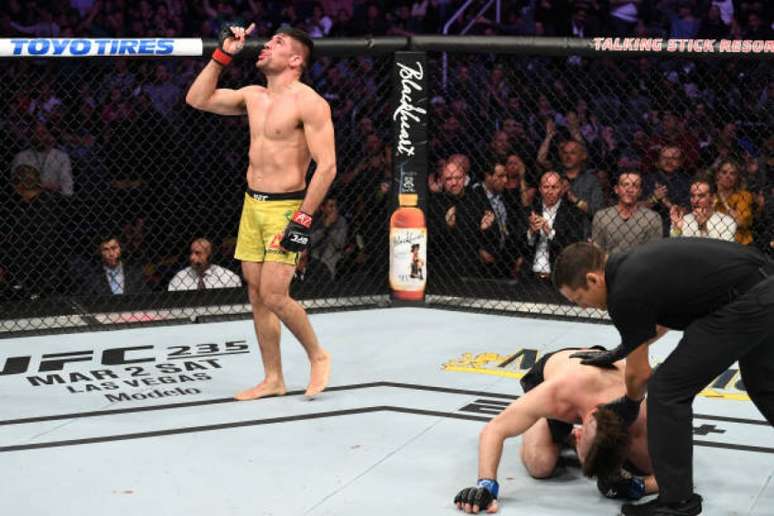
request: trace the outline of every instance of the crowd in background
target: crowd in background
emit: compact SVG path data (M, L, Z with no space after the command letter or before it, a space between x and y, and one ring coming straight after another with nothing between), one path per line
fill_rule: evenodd
M430 288L441 288L465 277L545 283L558 248L574 240L592 238L613 253L652 238L700 236L731 239L772 252L774 217L774 84L767 61L729 60L558 58L450 54L446 66L437 54L430 56L432 68L427 214L430 238ZM15 60L0 68L0 159L7 173L0 206L0 298L17 298L63 294L98 295L174 289L189 273L186 288L231 287L236 279L222 272L204 278L210 263L239 275L233 255L249 140L246 118L209 116L184 106L184 94L206 59L177 58L161 60L116 58L74 62ZM331 104L337 136L338 178L315 219L311 250L299 262L297 281L328 288L346 278L383 285L387 266L387 224L392 187L389 57L317 58L306 78ZM0 11L1 37L215 37L224 20L257 25L260 38L285 23L303 28L315 37L440 33L461 1L239 1L7 0ZM772 39L772 4L760 1L663 0L504 0L501 21L472 7L450 27L449 33L528 35L591 37L600 35ZM263 80L250 62L241 61L224 71L220 85L233 88ZM112 281L108 263L121 263L121 276Z
M215 37L224 21L248 24L255 21L259 37L269 35L282 23L305 29L313 37L379 36L441 33L463 2L459 0L239 0L139 0L3 0L0 12L0 32L5 36L64 37ZM689 38L723 38L770 39L773 5L765 0L501 0L501 20L496 20L492 10L477 16L484 1L478 0L449 25L448 34L460 34L467 26L470 34L489 34L592 37L602 35Z

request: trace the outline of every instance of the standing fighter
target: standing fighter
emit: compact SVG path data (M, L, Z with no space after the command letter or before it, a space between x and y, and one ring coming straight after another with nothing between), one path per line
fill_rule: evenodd
M330 108L325 100L299 79L309 64L314 42L302 31L287 27L279 30L262 48L255 66L267 77L267 86L249 85L237 90L216 88L220 73L244 47L246 37L255 29L252 23L247 29L235 25L221 30L219 46L187 92L186 102L197 109L223 115L248 115L250 132L249 163L247 170L247 184L235 255L242 263L265 373L263 382L236 395L237 400L246 400L286 393L280 354L280 320L290 330L304 347L311 363L311 378L305 394L310 398L325 389L329 377L330 355L322 348L303 308L289 296L289 288L299 253L308 248L312 218L336 174L334 134ZM316 163L316 170L307 188L306 173L312 158Z
M641 505L624 504L622 511L624 515L694 515L702 513L701 496L693 492L692 447L692 403L695 396L718 375L737 361L748 394L770 424L774 425L774 279L774 265L754 247L712 239L686 239L680 238L651 242L610 257L593 244L581 242L568 246L557 259L552 280L566 298L582 307L606 308L621 337L622 343L612 351L579 353L585 364L604 366L626 357L626 395L611 404L626 423L628 414L636 414L648 388L648 446L660 493L657 499ZM648 347L671 328L685 331L678 345L653 374L648 361Z

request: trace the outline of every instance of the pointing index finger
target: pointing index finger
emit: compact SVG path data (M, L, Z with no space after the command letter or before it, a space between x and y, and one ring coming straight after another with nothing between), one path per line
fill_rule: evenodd
M255 24L253 21L245 31L245 35L248 35L252 33L255 29Z

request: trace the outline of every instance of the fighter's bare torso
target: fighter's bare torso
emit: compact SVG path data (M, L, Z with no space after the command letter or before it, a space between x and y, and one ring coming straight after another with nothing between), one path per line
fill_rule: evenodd
M312 101L314 96L319 96L311 88L299 82L293 82L280 92L270 92L267 88L260 86L250 86L243 88L245 107L248 116L250 132L249 161L247 172L247 185L253 190L265 192L288 192L301 190L305 188L306 173L310 163L311 157L304 131L301 109L302 103Z
M568 358L575 350L557 352L547 361L544 371L545 381L558 381L564 384L562 392L567 393L568 412L556 418L570 423L579 423L582 417L600 404L609 402L622 396L626 391L624 380L625 361L615 362L615 368L607 369L581 365L579 359ZM639 418L630 428L632 439L629 460L642 471L649 473L652 469L647 449L646 418L646 405L643 401Z

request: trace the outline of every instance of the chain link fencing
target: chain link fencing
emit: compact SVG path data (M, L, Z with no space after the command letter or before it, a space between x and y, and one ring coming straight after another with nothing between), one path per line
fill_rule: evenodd
M233 257L244 192L249 142L248 124L245 116L226 117L200 112L184 104L185 93L207 59L164 58L158 59L4 60L0 69L1 159L3 166L3 199L0 208L0 325L5 333L57 327L179 319L249 313L240 265ZM390 173L389 56L348 58L321 58L310 70L308 79L333 107L339 174L325 204L325 213L316 216L311 252L300 260L290 293L311 309L381 303L387 294L386 224ZM244 59L222 73L219 87L236 88L263 81L252 60ZM196 275L183 270L204 258L217 267L201 289ZM122 271L115 279L105 264L120 262Z
M427 300L430 305L600 318L604 315L570 306L550 285L551 263L564 245L590 237L612 253L655 238L697 236L728 238L772 252L774 86L768 61L749 59L703 60L680 57L547 57L498 54L430 53L430 105L426 210L429 236ZM173 278L190 264L194 240L206 237L210 261L242 278L233 254L243 196L249 139L246 117L225 117L198 112L184 104L185 92L206 60L180 58L89 60L4 60L0 69L0 155L7 177L0 214L0 331L12 332L207 317L243 316L250 311L244 287L198 289L193 279L175 284L183 291L168 291ZM371 306L387 303L388 223L394 186L390 160L392 55L372 57L321 57L309 72L308 81L331 103L336 133L338 174L323 212L317 214L311 254L301 261L290 293L310 308ZM228 67L219 86L236 88L262 80L249 59ZM111 241L119 243L124 294L115 295L103 264Z
M450 53L444 58L436 53L430 120L429 223L428 292L442 303L492 310L516 310L562 316L604 316L573 307L550 285L551 264L566 244L591 238L610 253L620 252L656 238L695 237L724 238L772 252L772 188L774 176L774 83L769 62L750 59L709 60L655 57L619 58L566 56L554 57Z

